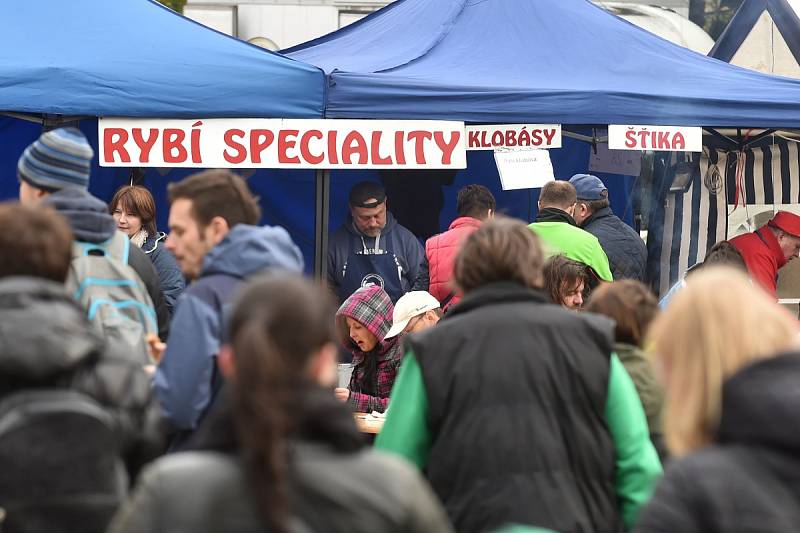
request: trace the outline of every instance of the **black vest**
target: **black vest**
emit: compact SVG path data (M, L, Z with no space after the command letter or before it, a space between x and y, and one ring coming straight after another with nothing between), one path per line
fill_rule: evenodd
M548 303L543 294L512 283L493 283L468 294L437 327L407 339L421 367L429 404L429 426L434 437L426 474L459 533L483 532L510 523L539 526L566 533L589 532L607 533L623 531L614 489L615 450L604 416L613 334L612 322L596 315L578 314Z

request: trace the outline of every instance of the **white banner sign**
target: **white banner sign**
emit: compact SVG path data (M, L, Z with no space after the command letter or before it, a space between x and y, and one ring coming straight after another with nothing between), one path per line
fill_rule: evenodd
M441 168L466 169L464 122L446 121L257 119L205 119L201 120L102 118L98 122L101 166L116 167L199 167L222 168L229 167L284 168Z
M608 145L611 150L644 150L667 151L702 152L702 127L655 126L637 125L609 125L608 132Z
M501 150L495 151L494 156L500 177L503 190L510 190L536 188L541 188L546 183L555 179L552 165L548 150L529 149L527 150Z
M467 150L486 150L500 148L561 148L561 126L549 124L507 124L500 125L466 126L468 141Z

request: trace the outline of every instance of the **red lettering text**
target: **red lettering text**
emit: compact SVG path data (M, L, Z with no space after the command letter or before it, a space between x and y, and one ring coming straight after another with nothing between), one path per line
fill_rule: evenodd
M444 140L444 132L436 131L434 134L434 140L436 144L442 152L442 164L451 164L452 155L460 139L460 132L456 131L451 132L450 141L449 143Z
M419 130L408 132L407 139L415 141L415 156L417 164L426 164L426 160L424 150L424 141L432 138L431 132Z
M300 163L300 160L298 156L289 157L287 153L288 149L293 148L296 144L296 139L289 140L288 137L296 138L299 132L298 130L280 130L278 134L278 157L279 163L292 164Z
M104 161L109 162L115 162L114 157L114 152L120 155L120 162L128 163L132 162L130 156L124 145L128 139L128 132L123 128L105 128L103 134ZM116 140L113 139L116 135Z
M148 163L150 152L158 137L158 131L155 127L148 130L148 136L146 140L143 137L141 128L132 128L132 136L135 143L140 150L139 161L141 163Z
M261 153L265 150L274 142L274 134L271 130L263 129L255 129L250 131L250 158L253 163L261 163Z
M358 164L365 165L368 161L368 152L366 142L360 132L356 131L351 131L345 138L343 142L342 153L342 164L352 164L352 156L354 153L358 155Z
M236 155L229 154L227 149L224 149L223 156L226 161L232 164L239 164L245 161L247 154L245 147L234 139L234 137L244 138L245 132L240 129L228 129L224 135L224 141L227 146L235 150L236 150Z
M164 130L162 141L163 145L163 158L165 163L181 163L186 162L188 155L186 148L183 145L186 135L182 129L177 129L169 128ZM178 152L173 156L174 150Z
M380 131L373 131L371 137L371 150L372 160L373 164L380 165L388 165L392 164L392 160L390 156L384 157L380 155L380 143L382 132Z
M300 140L300 152L303 159L308 162L315 165L322 163L324 159L324 155L315 155L311 153L309 147L310 139L314 138L319 139L323 139L323 135L321 131L317 130L309 130L303 134Z

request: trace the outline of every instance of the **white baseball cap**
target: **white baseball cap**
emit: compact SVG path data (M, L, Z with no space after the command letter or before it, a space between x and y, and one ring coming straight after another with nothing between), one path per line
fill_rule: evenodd
M395 336L401 333L408 324L411 319L424 313L429 310L440 308L440 304L438 300L426 291L412 291L407 293L398 300L394 307L393 320L393 325L385 337L387 339Z

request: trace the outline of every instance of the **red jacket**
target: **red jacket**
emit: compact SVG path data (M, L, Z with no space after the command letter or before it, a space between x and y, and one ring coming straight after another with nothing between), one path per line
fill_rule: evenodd
M455 259L457 253L463 240L477 230L481 224L480 220L470 217L459 217L453 221L449 227L448 231L430 238L426 243L426 254L429 264L430 285L428 290L441 304L454 290L450 284L452 278ZM449 307L460 301L460 295L454 295L445 306Z
M745 234L730 239L730 243L736 247L743 257L751 277L754 280L772 295L777 298L777 280L778 270L785 265L787 261L774 234L766 225L754 232Z

